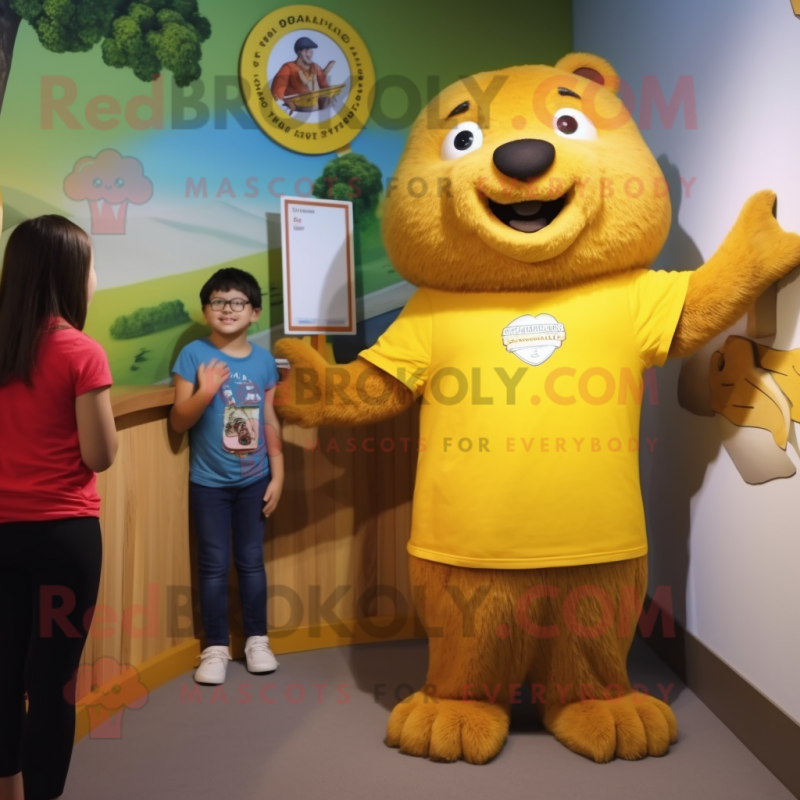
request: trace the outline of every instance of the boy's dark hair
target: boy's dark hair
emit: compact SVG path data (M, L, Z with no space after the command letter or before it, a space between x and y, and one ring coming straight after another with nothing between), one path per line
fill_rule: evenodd
M91 239L84 230L60 215L45 215L24 221L15 228L7 242L0 281L0 386L17 377L30 386L38 349L49 317L60 317L77 330L82 330L86 320L88 301L87 293L92 251Z
M262 295L260 287L257 281L250 273L236 268L228 267L219 270L211 276L199 292L202 306L208 305L212 292L224 292L236 290L245 294L254 310L262 309Z

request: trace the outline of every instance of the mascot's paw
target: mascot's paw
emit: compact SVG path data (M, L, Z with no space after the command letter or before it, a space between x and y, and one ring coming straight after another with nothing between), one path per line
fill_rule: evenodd
M324 395L322 391L325 369L330 366L321 355L304 342L293 339L280 339L274 345L273 352L276 357L286 358L292 364L287 378L277 385L275 396L275 410L284 421L306 427L311 427L320 423L323 412Z
M757 265L775 279L781 278L800 264L800 235L784 231L778 223L773 213L776 197L774 191L764 190L754 194L746 201L734 230L739 229L742 233Z
M506 740L509 724L508 712L502 706L476 701L465 701L436 698L422 692L416 692L395 706L390 716L387 728L386 745L393 747L399 747L402 753L429 758L434 761L452 762L462 758L472 764L484 764L500 752Z
M670 744L677 741L677 722L671 709L664 702L644 694L634 693L620 698L609 700L588 700L561 706L550 706L545 713L545 726L559 741L570 749L599 763L605 763L617 757L629 760L637 760L648 756L662 756L668 752Z

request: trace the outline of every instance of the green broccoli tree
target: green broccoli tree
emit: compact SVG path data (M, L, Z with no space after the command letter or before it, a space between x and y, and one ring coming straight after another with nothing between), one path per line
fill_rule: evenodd
M119 68L129 67L140 80L148 82L164 69L171 71L178 86L187 86L200 76L201 43L210 37L211 29L209 21L199 13L196 0L0 0L0 111L2 106L10 70L14 45L20 22L24 19L34 28L43 47L55 53L89 51L100 41L103 60L107 65Z
M314 183L312 192L313 196L323 199L351 200L353 204L354 224L362 223L370 213L374 214L383 187L381 170L362 155L354 153L347 153L328 162L323 169L322 175Z

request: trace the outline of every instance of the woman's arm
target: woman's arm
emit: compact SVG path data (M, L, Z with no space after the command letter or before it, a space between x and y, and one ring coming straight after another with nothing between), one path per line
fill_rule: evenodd
M110 396L110 387L101 387L79 395L75 400L77 425L82 462L94 472L103 472L113 464L118 448L118 439Z

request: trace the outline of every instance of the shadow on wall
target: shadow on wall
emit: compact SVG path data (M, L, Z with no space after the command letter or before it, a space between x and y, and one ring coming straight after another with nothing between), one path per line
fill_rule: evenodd
M676 619L685 625L689 559L689 541L691 526L691 502L703 483L707 466L717 458L721 447L716 426L708 426L708 419L697 417L680 408L677 403L677 385L681 362L675 358L657 371L658 405L645 402L642 412L642 437L657 438L652 454L644 454L641 459L642 486L648 529L650 575L648 592L652 598L660 585L671 589L673 613ZM671 230L665 246L655 263L654 268L682 271L695 269L703 264L704 259L695 243L677 222L683 193L678 168L663 155L657 160L669 184L673 215Z
M180 335L169 358L169 369L171 378L171 371L179 355L183 348L196 339L204 338L210 335L211 331L210 326L201 324L193 320Z

